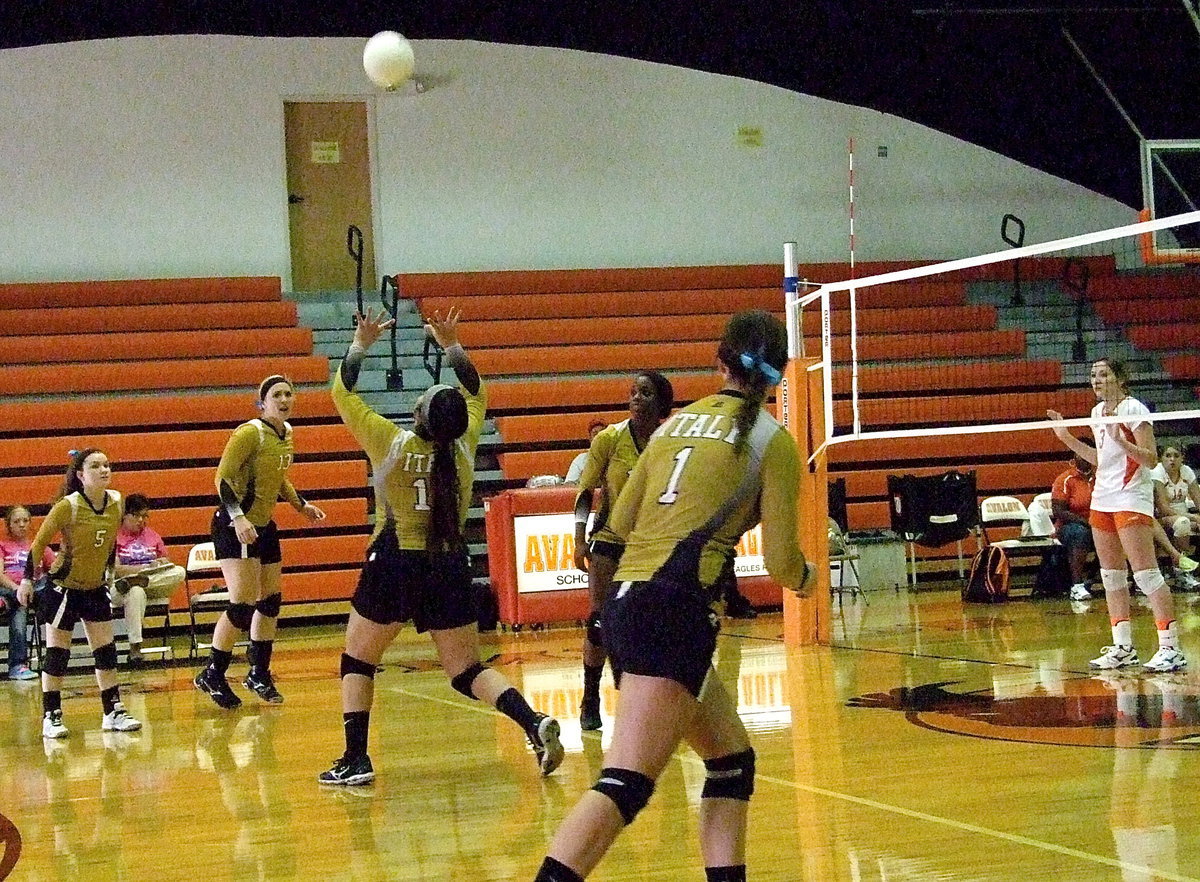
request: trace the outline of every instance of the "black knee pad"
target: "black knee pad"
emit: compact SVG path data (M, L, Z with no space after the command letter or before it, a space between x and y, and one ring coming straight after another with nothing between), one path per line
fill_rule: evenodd
M601 614L599 609L590 611L586 624L586 639L594 646L598 648L603 648L603 637L601 625Z
M376 666L344 653L341 655L340 676L344 677L349 674L355 674L367 677L373 679L376 672Z
M488 669L480 663L476 663L451 679L451 686L457 691L471 699L475 698L471 690L471 686L478 675Z
M755 765L755 753L752 747L741 752L704 761L706 778L700 798L725 798L749 801L754 789Z
M234 627L240 631L247 631L250 629L255 609L253 605L245 603L233 603L231 602L226 611L227 618Z
M604 795L614 802L627 826L648 803L655 787L655 781L638 772L621 768L605 767L601 772L599 779L592 789Z
M50 647L45 650L42 671L52 676L59 677L66 675L70 656L70 649L61 647Z
M257 612L266 617L274 618L279 616L282 602L281 593L274 593L258 601L254 607Z
M114 670L117 666L117 651L114 643L110 643L93 649L93 654L96 670Z

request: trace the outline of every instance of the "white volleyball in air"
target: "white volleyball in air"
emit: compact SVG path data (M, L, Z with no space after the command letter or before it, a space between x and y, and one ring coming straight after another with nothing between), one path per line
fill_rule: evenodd
M396 31L383 31L376 34L367 41L363 53L363 66L367 76L374 84L388 91L393 91L406 82L414 73L415 61L412 43Z

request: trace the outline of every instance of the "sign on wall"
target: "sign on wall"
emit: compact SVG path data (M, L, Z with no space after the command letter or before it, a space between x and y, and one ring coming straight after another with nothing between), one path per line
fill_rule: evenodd
M574 567L574 515L567 513L514 517L514 528L518 593L528 593L586 588L588 575ZM737 547L735 570L738 577L758 576L766 574L761 551L761 526L757 525L742 537ZM593 515L589 519L588 529L591 529Z

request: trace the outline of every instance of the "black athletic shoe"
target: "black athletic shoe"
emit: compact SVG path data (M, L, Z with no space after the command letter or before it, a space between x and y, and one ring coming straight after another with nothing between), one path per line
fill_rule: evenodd
M259 696L261 700L274 704L280 704L284 702L284 698L275 686L272 676L269 671L257 672L252 668L243 681L243 685Z
M242 704L241 699L234 693L225 677L214 670L210 667L206 667L196 675L193 682L195 687L200 691L210 696L219 708L226 709L235 709Z
M600 700L598 695L594 697L585 696L580 706L580 726L583 731L594 731L602 728L602 720L600 712Z
M370 784L374 779L374 771L369 757L365 754L359 757L349 757L344 755L335 762L331 769L320 774L318 777L319 783L346 786L359 786Z
M542 776L549 776L562 762L565 752L560 740L560 725L555 718L540 714L536 732L528 736L529 741L535 753Z

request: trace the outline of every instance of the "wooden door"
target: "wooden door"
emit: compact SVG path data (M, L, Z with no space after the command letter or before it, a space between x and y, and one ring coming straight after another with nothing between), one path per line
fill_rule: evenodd
M376 285L372 235L372 210L366 105L362 102L344 101L340 102L285 102L285 133L293 291L353 290L356 280L356 267L347 250L347 229L353 224L363 233L363 286L368 291Z

